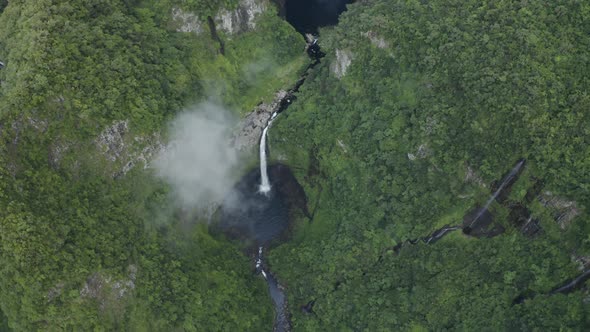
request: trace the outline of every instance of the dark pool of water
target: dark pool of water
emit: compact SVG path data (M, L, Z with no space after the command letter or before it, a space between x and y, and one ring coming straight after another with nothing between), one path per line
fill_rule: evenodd
M346 10L346 5L355 2L352 0L275 0L281 8L281 13L285 18L295 29L301 33L308 33L317 34L319 27L336 25L340 14Z
M260 173L257 168L246 174L234 187L224 200L219 212L219 222L215 227L231 238L241 240L256 246L265 246L272 241L281 237L288 231L289 227L290 216L297 210L307 213L305 193L287 166L278 164L267 167L272 190L266 194L259 193Z

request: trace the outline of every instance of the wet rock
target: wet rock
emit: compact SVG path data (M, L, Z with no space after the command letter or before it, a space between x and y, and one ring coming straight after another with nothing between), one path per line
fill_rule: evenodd
M577 290L581 288L585 284L586 280L590 279L590 270L586 270L576 277L565 282L560 286L553 289L548 295L553 295L558 293L567 294Z
M306 305L302 305L301 308L302 312L308 314L314 314L313 307L316 301L314 300L310 300Z
M143 163L144 169L149 167L150 163L159 153L167 148L162 142L159 133L155 133L147 137L142 136L130 137L129 123L128 119L114 123L101 132L95 141L98 150L104 155L106 159L115 164L117 169L112 175L114 179L125 175L138 164ZM57 158L60 154L57 148L52 153Z
M498 203L503 204L507 203L508 198L512 189L512 187L516 182L524 170L525 160L521 159L515 167L509 172L504 174L501 180L494 181L490 187L494 193L495 199Z
M240 122L237 129L232 136L232 145L239 151L246 151L254 147L258 146L262 132L268 121L274 112L279 110L283 101L288 95L287 91L281 90L275 96L274 100L269 104L263 103L259 105Z
M439 229L438 229L428 236L423 238L422 239L423 242L427 244L433 244L437 242L441 239L448 234L457 230L461 229L461 227L459 226L454 226L446 225Z

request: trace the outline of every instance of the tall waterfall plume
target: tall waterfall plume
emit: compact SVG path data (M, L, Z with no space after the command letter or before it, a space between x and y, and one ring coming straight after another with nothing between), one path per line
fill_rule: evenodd
M269 194L267 193L271 191L271 187L267 171L267 167L266 144L266 140L268 131L273 121L278 113L274 112L271 117L263 131L260 142L259 152L260 156L260 165L261 183L259 187L259 192L265 194Z

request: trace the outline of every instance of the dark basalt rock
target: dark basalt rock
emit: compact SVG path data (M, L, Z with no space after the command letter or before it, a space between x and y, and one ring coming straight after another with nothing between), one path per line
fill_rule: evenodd
M524 206L520 204L516 204L509 207L510 211L508 218L511 224L517 229L519 229L522 234L530 238L533 238L539 235L542 231L539 220L533 217L528 209Z
M314 310L313 312L313 307L316 301L314 300L310 300L306 305L302 305L301 308L302 312L308 314L315 314Z
M287 166L280 164L269 167L269 175L270 179L275 179L274 185L281 194L286 200L289 207L295 208L301 211L306 217L311 218L307 205L307 198L303 189L291 171Z
M493 217L489 210L485 209L481 207L477 207L466 214L463 220L463 234L479 238L484 237L493 237L502 234L505 230L503 226L498 223L494 221Z

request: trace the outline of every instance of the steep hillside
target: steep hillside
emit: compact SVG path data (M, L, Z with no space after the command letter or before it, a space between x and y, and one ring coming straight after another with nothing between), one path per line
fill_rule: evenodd
M294 327L305 330L504 330L515 328L526 330L581 329L588 324L587 290L549 296L550 291L587 268L589 221L585 208L589 202L588 118L590 6L577 2L365 1L352 5L342 16L338 27L320 30L322 46L329 53L313 77L309 78L292 109L275 123L270 136L271 155L291 165L306 188L315 214L312 222L301 221L292 241L274 250L270 258L278 277L287 284L291 303L304 304L315 298L314 315L295 312ZM457 231L434 243L401 244L426 236L445 225L461 225L490 198L502 179L523 157L527 161L516 183L491 202L489 211L502 235L478 238ZM528 230L533 223L540 231Z
M196 216L176 208L168 196L169 188L145 168L166 143L165 124L184 108L202 100L212 100L233 110L236 115L247 112L262 101L271 101L276 91L295 81L299 67L305 65L304 41L291 27L276 16L274 7L267 1L245 1L212 7L206 12L195 12L191 4L166 1L46 1L10 1L0 16L0 60L6 64L0 71L0 306L11 328L20 331L45 330L170 330L177 327L187 330L261 330L272 323L270 302L266 302L264 284L250 273L248 259L233 245L210 237L205 226L196 226ZM241 6L258 6L249 16L232 17ZM238 31L223 30L227 22L246 26ZM226 47L221 55L218 39L222 39ZM209 15L215 18L211 26L206 25Z
M358 0L337 18L347 1L298 2L261 0L76 0L0 1L0 144L0 330L263 331L273 327L273 300L284 328L305 331L588 330L590 293L584 283L590 275L590 222L586 208L590 202L590 54L590 6L583 1L470 1ZM233 228L235 237L257 237L262 211L270 211L269 188L298 194L296 199L280 201L281 237L254 251L214 230L220 199L235 182L244 186L259 214L235 204L232 194L222 198L229 225L243 219L255 226ZM315 32L320 24L339 24L319 29L319 42L310 37L311 55L327 55L310 65L303 37L281 17L289 19L299 32ZM258 154L263 161L269 153L270 182L259 191ZM318 11L307 17L302 3L319 3L334 16ZM237 152L224 141L231 130ZM288 174L288 181L273 182L278 174Z

